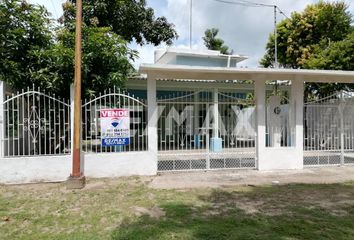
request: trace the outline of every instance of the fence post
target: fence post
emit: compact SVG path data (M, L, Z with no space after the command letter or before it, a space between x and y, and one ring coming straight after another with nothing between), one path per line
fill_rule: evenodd
M344 109L345 105L343 96L343 92L341 92L340 97L339 111L340 121L340 151L341 149L340 162L341 166L345 165L344 164Z
M266 160L261 157L266 147L266 112L266 88L265 79L262 78L257 76L253 76L254 84L254 90L256 106L255 105L256 117L256 137L255 141L256 151L256 169L260 170L260 166L264 165L263 161Z
M148 121L147 125L148 141L148 151L152 153L154 156L156 168L156 173L157 171L157 160L158 142L157 129L158 115L158 111L156 95L156 77L151 75L148 75L147 84L147 92L148 114Z
M5 91L5 82L1 81L0 82L0 158L3 158L5 155L5 144L4 137L5 139L5 134L4 109Z
M301 165L303 169L304 144L304 126L303 128L304 122L304 85L305 87L304 80L300 77L296 77L292 82L291 89L292 97L294 97L295 125L295 144L292 146L295 146L301 157Z

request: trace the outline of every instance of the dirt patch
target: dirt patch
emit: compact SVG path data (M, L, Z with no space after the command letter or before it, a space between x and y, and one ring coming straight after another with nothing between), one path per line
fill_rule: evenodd
M138 216L147 215L153 218L159 219L161 217L165 216L165 211L164 211L160 208L156 206L150 209L138 206L133 206L132 208L134 212L135 215Z

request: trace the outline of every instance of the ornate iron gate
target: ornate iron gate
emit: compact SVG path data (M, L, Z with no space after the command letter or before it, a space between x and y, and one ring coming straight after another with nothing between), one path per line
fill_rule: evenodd
M39 89L32 88L28 88L7 97L3 104L4 116L4 126L2 139L4 148L4 157L32 156L70 154L70 101L46 94Z
M305 103L304 112L304 166L329 165L334 165L354 163L354 98L349 94L344 92L340 92L315 101Z
M158 103L159 114L158 129L158 171L165 171L208 170L222 169L243 168L255 168L255 129L254 102L238 97L236 93L218 93L218 137L222 139L222 150L213 152L210 148L210 144L212 135L215 130L214 126L213 101L213 92L205 91L192 91L190 92L181 92L159 98Z
M113 89L109 89L103 93L91 99L86 99L82 105L82 148L85 153L100 153L123 152L146 151L148 142L146 131L147 121L147 106L144 100L114 87ZM101 132L100 111L103 109L113 109L116 108L128 109L130 117L130 142L127 146L101 147Z

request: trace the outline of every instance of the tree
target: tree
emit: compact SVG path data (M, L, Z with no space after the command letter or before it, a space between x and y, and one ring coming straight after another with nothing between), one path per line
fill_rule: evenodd
M306 60L309 59L314 52L318 47L325 48L332 42L343 40L351 30L352 15L348 12L348 7L343 1L331 2L320 1L319 3L308 5L302 13L293 12L290 19L286 19L279 23L277 27L278 57L279 64L284 67L291 68L303 68ZM264 67L274 67L274 34L271 34L266 47L266 53L261 62Z
M225 45L224 44L224 40L221 39L216 37L219 31L219 30L215 28L210 28L212 29L208 29L205 31L205 35L203 38L205 46L210 50L218 50L223 54L231 54L229 51L229 47Z
M83 32L82 86L84 97L90 97L97 94L103 90L108 89L114 86L123 87L128 76L133 70L130 60L133 60L137 55L136 51L129 49L126 42L121 37L114 33L110 32L110 28L84 27ZM41 69L32 73L32 80L41 84L41 89L47 89L63 97L69 97L69 89L74 77L74 49L75 33L62 28L57 31L57 42L51 48L38 50L33 53L39 61L31 61L31 65L35 69Z
M334 42L325 48L321 48L320 46L317 46L310 58L304 62L304 68L312 69L335 70L354 70L354 32L351 32L345 39L341 41ZM333 92L341 90L346 90L350 91L354 89L354 84L319 84L313 83L308 86L310 92L317 92L322 97L327 95Z
M146 0L86 0L83 4L83 13L86 26L105 27L110 27L113 32L119 35L128 42L135 40L138 44L152 43L156 46L164 42L170 45L174 39L178 37L173 24L169 23L165 17L155 17L153 9L146 6ZM74 29L75 9L76 0L68 0L63 6L64 14L61 20L67 29Z
M351 36L352 29L351 25L352 21L352 16L348 11L348 7L343 1L331 2L320 1L316 4L308 5L302 13L292 13L291 18L284 20L278 24L277 29L278 33L277 37L278 45L278 59L280 66L288 68L297 68L337 70L354 70L350 54L352 54L351 45L353 36ZM346 84L341 84L307 83L305 95L316 95L320 97L328 95L340 90L345 89L350 90L354 86ZM266 53L260 63L265 67L274 67L274 34L271 34L266 47ZM343 55L347 57L339 57Z
M74 66L74 49L75 23L74 19L75 5L69 1L64 4L64 15L61 19L61 24L55 28L47 10L43 7L25 3L19 0L6 0L0 3L0 80L4 80L16 89L37 86L46 91L54 93L62 97L69 97L69 85L73 82ZM172 24L168 23L165 18L155 18L152 9L146 8L145 1L114 1L86 1L85 5L83 31L83 60L82 64L83 90L84 97L89 97L113 86L123 87L130 73L134 71L131 63L137 56L137 52L128 48L127 43L134 38L140 44L148 43L159 44L163 42L170 43L177 36ZM133 22L126 26L124 22L121 27L115 16L119 16L122 21ZM144 25L135 24L135 17L139 23ZM91 9L97 16L87 10ZM105 14L104 9L108 10Z
M48 49L53 45L53 36L50 28L51 22L49 18L49 14L44 7L36 6L16 0L5 0L0 3L0 80L7 82L16 88L20 88L30 86L34 83L40 85L40 84L32 79L32 72L36 72L40 70L32 66L32 62L39 62L34 52L41 50Z

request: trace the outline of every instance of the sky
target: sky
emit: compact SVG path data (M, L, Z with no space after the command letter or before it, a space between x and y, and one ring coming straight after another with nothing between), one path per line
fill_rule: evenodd
M219 37L223 39L226 45L233 49L234 54L248 55L249 59L238 65L244 67L257 67L260 60L265 52L265 47L270 33L274 31L274 19L273 8L265 7L248 7L229 4L212 0L192 0L192 49L205 49L202 38L207 28L219 28ZM147 0L147 5L153 8L156 16L165 16L168 20L174 24L179 37L174 43L172 47L189 48L190 38L190 0ZM246 0L253 2L276 5L283 11L286 16L290 16L292 11L302 11L308 4L317 2L319 0ZM153 63L154 53L154 49L167 47L163 45L156 47L149 45L140 46L131 42L130 47L139 51L140 58L133 64L138 67L140 63ZM28 0L28 2L43 5L51 12L54 18L58 18L62 13L61 4L66 0ZM345 0L350 6L349 10L354 16L354 0ZM279 22L286 17L278 13L277 18Z

